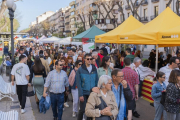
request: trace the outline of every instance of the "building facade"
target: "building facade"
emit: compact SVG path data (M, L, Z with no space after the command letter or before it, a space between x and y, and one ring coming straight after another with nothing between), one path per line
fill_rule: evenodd
M76 1L73 1L69 3L70 8L69 12L70 14L69 19L69 23L71 34L71 35L77 30L76 27L76 13L75 15L76 11Z

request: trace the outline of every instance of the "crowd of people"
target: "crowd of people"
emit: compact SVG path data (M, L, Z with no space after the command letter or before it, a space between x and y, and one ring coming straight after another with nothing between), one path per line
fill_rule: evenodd
M90 51L90 54L83 51L82 47L72 46L53 47L53 44L48 44L48 46L37 45L37 44L27 42L24 46L20 45L16 50L15 56L7 56L6 58L8 65L12 66L11 76L12 84L13 86L16 81L18 98L21 106L21 113L26 113L25 106L28 87L34 87L35 95L35 99L39 110L40 107L40 101L49 95L50 97L54 120L61 120L64 108L69 106L68 95L72 93L73 103L73 112L72 117L77 117L77 120L81 120L85 119L89 120L93 119L94 120L132 120L132 116L139 118L140 114L136 110L136 102L141 96L143 81L146 76L154 76L154 82L151 94L154 101L155 112L156 111L154 120L161 120L164 115L164 120L180 120L180 73L179 69L180 65L179 58L175 56L158 54L158 65L159 71L157 74L152 70L155 66L156 54L155 50L151 51L149 59L142 61L142 55L141 51L128 48L124 51L120 51L114 47L112 49L106 44L99 48ZM13 58L14 57L14 62L9 60ZM164 104L161 103L164 97Z

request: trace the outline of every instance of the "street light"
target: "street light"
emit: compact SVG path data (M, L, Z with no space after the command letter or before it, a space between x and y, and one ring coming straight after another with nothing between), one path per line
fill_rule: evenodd
M73 29L72 33L74 38L75 31Z
M63 32L64 37L66 37L66 32Z
M13 31L13 25L14 13L16 9L16 3L15 5L14 0L7 0L6 3L7 8L8 6L10 19L11 25L11 50L12 54L11 52L12 56L12 63L14 63L14 39L13 34L14 36Z

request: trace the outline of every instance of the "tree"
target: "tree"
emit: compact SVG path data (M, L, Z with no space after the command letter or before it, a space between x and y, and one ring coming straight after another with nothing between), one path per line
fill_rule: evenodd
M26 28L22 30L21 29L20 33L29 33L30 32L30 28Z
M41 23L41 27L42 25L44 35L48 35L47 34L50 29L50 25L48 21L46 20L42 22Z
M0 3L0 21L3 20L4 20L3 24L1 24L0 29L0 33L7 25L7 19L5 11L7 10L6 1L8 0L2 0ZM14 0L14 2L21 1L23 0Z
M129 6L133 16L137 15L136 16L140 19L139 20L141 19L137 11L140 6L144 1L145 3L145 0L140 0L140 2L137 0L134 1L134 4L132 0L126 0L128 5Z
M55 26L56 26L54 22L52 24L51 23L49 27L49 31L52 35L55 31L56 32Z
M76 23L77 28L78 27L76 35L77 35L85 31L85 30L82 23Z

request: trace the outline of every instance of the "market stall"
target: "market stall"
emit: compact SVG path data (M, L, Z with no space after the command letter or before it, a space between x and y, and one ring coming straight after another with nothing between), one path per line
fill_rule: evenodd
M38 41L40 42L38 43L53 43L57 41L61 41L62 39L57 37L52 36L52 37L43 39Z
M80 34L75 36L75 38L74 36L72 42L82 42L83 50L84 51L88 52L92 49L94 49L94 44L95 36L102 34L106 33L105 32L101 30L97 27L95 25L93 26L87 30Z
M118 35L132 31L141 27L144 26L144 25L131 15L129 18L116 28L104 34L96 36L95 38L95 42L98 43L117 43L118 37Z
M63 38L59 41L55 41L54 44L58 44L59 46L59 44L66 45L71 44L71 39L73 38L69 37L66 37L68 38Z

